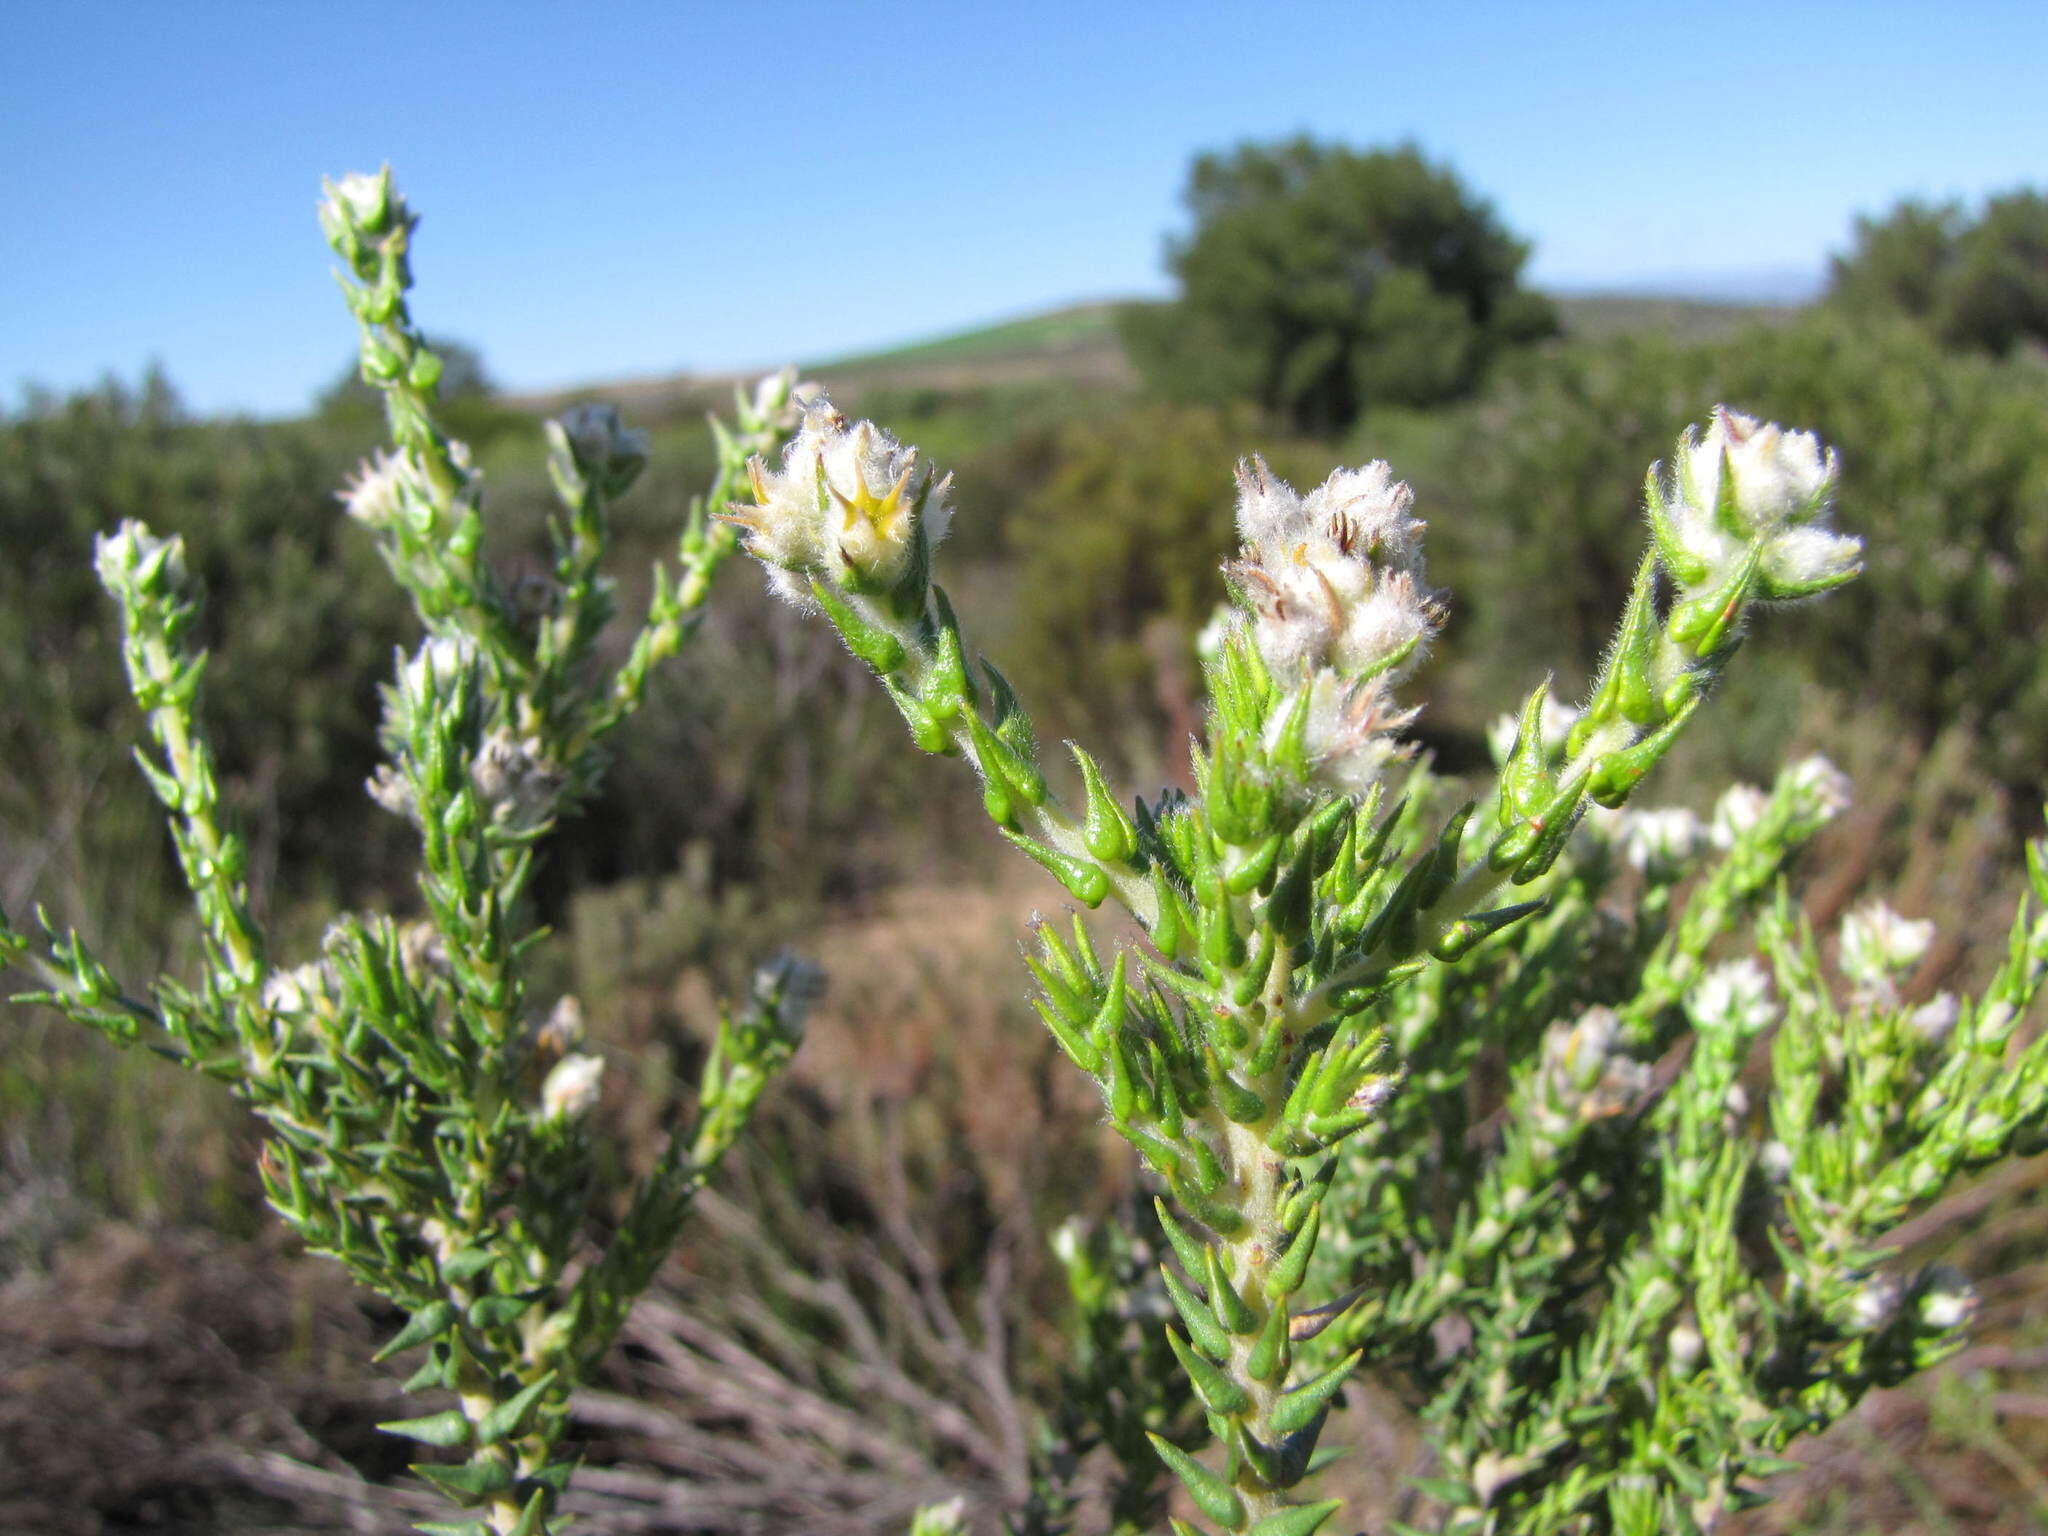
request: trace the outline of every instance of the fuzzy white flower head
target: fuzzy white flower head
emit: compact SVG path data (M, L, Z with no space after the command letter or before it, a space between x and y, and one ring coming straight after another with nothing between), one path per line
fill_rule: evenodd
M390 167L386 166L377 173L354 172L324 183L325 196L321 209L323 223L361 228L373 234L381 231L387 223L396 202L401 212L403 207L395 195Z
M1980 1305L1979 1294L1961 1273L1949 1266L1939 1264L1925 1274L1918 1306L1920 1319L1925 1326L1942 1331L1949 1331L1963 1327L1973 1319Z
M795 425L797 417L792 413L797 406L794 396L798 381L795 367L788 367L757 380L746 412L747 424L761 428L784 428ZM815 394L817 386L810 386Z
M1822 824L1832 821L1850 806L1853 800L1853 782L1823 754L1815 753L1795 764L1788 771L1790 787L1800 819Z
M769 565L776 591L803 602L802 575L827 574L837 583L886 588L899 581L909 567L920 530L933 546L944 538L952 515L947 500L951 477L935 479L914 448L907 448L872 422L850 422L821 395L807 403L802 426L789 445L780 469L770 473L758 457L748 463L755 503L734 505L725 515L746 531L748 552Z
M1620 1018L1611 1008L1594 1005L1569 1022L1559 1020L1547 1028L1542 1043L1542 1095L1534 1109L1536 1128L1552 1138L1568 1135L1576 1126L1626 1113L1648 1093L1652 1079L1651 1064L1631 1056L1621 1036Z
M1707 567L1709 582L1726 575L1752 542L1763 540L1759 568L1766 596L1795 597L1848 578L1860 567L1861 540L1832 532L1824 526L1837 477L1837 458L1811 433L1792 431L1718 406L1703 437L1690 429L1682 439L1664 507L1683 550Z
M582 1054L570 1054L561 1059L549 1072L543 1083L541 1094L541 1116L547 1122L575 1121L588 1114L599 1101L604 1063L599 1057Z
M309 1012L331 997L337 980L332 966L324 961L308 962L294 969L273 972L265 981L260 994L263 1007L274 1013L301 1014Z
M1938 1045L1951 1035L1960 1019L1961 1005L1954 993L1944 990L1915 1008L1908 1017L1908 1025L1918 1037L1932 1045Z
M1710 838L1717 848L1727 849L1760 822L1769 804L1769 796L1759 787L1744 782L1729 786L1717 802L1711 820Z
M1839 957L1842 972L1862 993L1888 1001L1895 997L1895 981L1923 958L1934 939L1935 926L1931 921L1906 919L1881 900L1871 901L1846 915L1842 921Z
M114 533L98 535L95 540L95 569L101 583L118 601L127 602L136 596L181 597L190 584L182 537L157 538L142 522L130 519L123 521Z
M1705 436L1688 439L1684 473L1697 504L1712 513L1726 492L1741 519L1757 532L1811 520L1831 492L1837 475L1837 458L1814 434L1789 430L1721 406L1717 407Z
M1656 878L1671 878L1682 874L1708 842L1707 828L1693 812L1683 806L1643 810L1624 809L1619 841L1624 858L1634 869Z
M1851 1295L1848 1307L1848 1325L1857 1332L1874 1333L1882 1330L1899 1316L1906 1289L1897 1276L1885 1274L1874 1276Z
M373 530L383 530L398 522L407 511L413 497L419 493L419 479L414 461L406 449L380 451L361 464L340 495L348 514Z
M1390 764L1406 757L1413 748L1399 739L1399 732L1415 718L1416 709L1399 709L1381 678L1353 685L1325 667L1281 698L1267 716L1264 745L1269 753L1279 750L1298 709L1303 709L1303 751L1311 778L1328 789L1354 796L1364 795Z
M1748 958L1717 965L1700 979L1685 1002L1695 1027L1704 1030L1732 1029L1746 1035L1761 1031L1773 1022L1777 1014L1768 973L1754 958Z
M431 696L444 693L478 662L475 642L465 635L442 635L427 639L401 666L398 678L399 691L408 706L416 708Z
M1326 665L1351 678L1382 675L1396 681L1417 663L1439 623L1438 605L1424 584L1419 538L1423 525L1408 515L1413 493L1381 462L1337 472L1304 499L1255 457L1238 465L1238 523L1244 546L1241 558L1228 568L1251 609L1254 640L1270 671L1283 682Z
M518 830L530 830L543 824L553 814L556 800L567 778L546 756L538 737L520 737L501 726L485 738L471 767L471 780L494 822Z

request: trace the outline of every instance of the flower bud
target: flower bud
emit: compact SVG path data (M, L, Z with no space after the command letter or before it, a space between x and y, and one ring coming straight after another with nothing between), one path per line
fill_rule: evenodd
M1815 753L1795 764L1781 778L1780 785L1792 798L1796 821L1814 829L1833 820L1853 803L1852 781L1824 755Z
M1724 850L1732 847L1738 839L1759 824L1769 803L1769 797L1761 788L1745 783L1738 783L1729 787L1718 800L1711 820L1710 837L1715 846Z
M158 538L141 521L124 520L115 533L100 535L95 540L95 567L102 586L123 605L140 598L177 601L187 595L191 586L182 537Z
M1860 569L1861 540L1833 533L1824 526L1837 476L1837 458L1815 438L1718 406L1704 437L1690 428L1681 440L1670 484L1659 491L1661 517L1675 539L1685 571L1676 571L1690 588L1715 588L1739 567L1752 546L1760 544L1756 587L1763 597L1801 597L1849 579Z
M1693 812L1682 807L1641 810L1623 810L1619 841L1625 860L1634 868L1654 880L1668 881L1683 875L1697 854L1707 845L1707 829Z
M1904 1298L1904 1286L1895 1275L1879 1275L1873 1277L1857 1289L1849 1299L1846 1323L1853 1332L1874 1333L1882 1330L1898 1317Z
M502 726L485 738L471 767L471 780L494 822L515 831L529 831L545 823L552 815L566 776L545 758L538 738L519 738Z
M1681 1375L1689 1374L1704 1354L1704 1341L1697 1327L1689 1320L1682 1320L1671 1329L1667 1339L1668 1360L1674 1372Z
M946 500L951 477L935 479L914 448L907 448L871 422L850 423L821 396L807 407L802 427L788 447L780 471L769 472L758 458L748 464L755 502L735 505L724 515L746 532L748 552L785 575L770 578L778 593L802 602L805 588L795 577L822 575L845 587L886 590L895 586L909 570L918 537L934 545L944 538L952 511Z
M421 508L431 509L431 496L412 455L404 449L376 454L359 466L355 476L339 495L349 515L373 530L381 531L417 517Z
M581 1054L572 1054L563 1058L549 1071L541 1089L541 1118L548 1123L572 1122L586 1116L599 1101L604 1063L599 1057Z
M1715 966L1700 979L1685 1002L1695 1027L1702 1031L1732 1029L1744 1035L1754 1034L1769 1026L1777 1016L1777 1007L1771 996L1770 976L1754 958L1746 958Z
M1906 919L1880 900L1867 903L1843 917L1838 961L1844 975L1865 997L1887 1003L1896 999L1896 982L1925 956L1936 931L1932 921Z
M357 172L324 183L325 196L320 210L322 222L332 229L344 227L369 236L381 235L389 227L394 211L404 213L403 201L396 196L389 166L374 174Z
M626 427L616 407L608 404L585 404L571 408L559 418L547 421L546 432L551 448L550 470L557 482L569 490L593 484L608 498L622 495L646 465L648 448L646 434Z
M1914 1009L1908 1017L1908 1024L1917 1036L1931 1045L1938 1045L1951 1035L1960 1018L1960 1003L1954 993L1944 990Z
M1543 1037L1537 1102L1534 1110L1536 1127L1544 1136L1561 1140L1577 1126L1619 1115L1633 1108L1650 1089L1652 1066L1630 1055L1621 1037L1620 1017L1608 1006L1588 1007L1573 1021L1552 1023Z
M556 1003L546 1020L534 1034L534 1048L543 1061L561 1061L581 1045L585 1037L585 1026L582 1008L575 995L565 994Z
M826 976L821 966L784 950L756 969L750 991L750 1013L758 1020L772 1020L781 1036L792 1044L801 1041L810 1012L826 991Z
M1975 1317L1980 1305L1979 1293L1958 1271L1947 1265L1936 1265L1922 1276L1918 1309L1921 1322L1930 1329L1946 1332L1964 1327Z

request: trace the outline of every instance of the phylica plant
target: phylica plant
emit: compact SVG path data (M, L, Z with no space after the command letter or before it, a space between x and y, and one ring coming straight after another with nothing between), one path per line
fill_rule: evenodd
M550 580L514 595L482 557L481 479L465 448L435 425L437 362L408 315L409 248L416 221L385 173L331 184L320 213L361 332L362 375L383 391L395 445L366 466L343 498L413 602L427 636L385 689L384 750L370 793L419 832L419 917L347 913L329 927L319 955L301 965L276 957L249 903L243 843L222 823L214 765L197 717L205 657L190 644L198 597L181 546L131 522L98 543L98 574L121 610L128 677L155 750L139 758L165 809L201 924L203 956L196 986L165 977L128 991L68 932L20 933L0 922L0 960L41 972L39 999L121 1043L143 1043L230 1086L266 1123L262 1175L269 1200L310 1249L331 1254L407 1317L379 1355L425 1352L407 1388L453 1402L383 1428L449 1454L414 1469L468 1513L431 1529L468 1536L534 1536L549 1529L572 1464L560 1444L571 1390L593 1368L673 1245L693 1196L744 1128L765 1085L791 1057L817 975L789 958L762 968L750 998L720 1021L687 1128L677 1130L608 1233L591 1221L602 1159L589 1125L604 1062L585 1045L576 1001L531 996L526 956L542 935L528 900L537 846L598 784L606 739L639 707L650 670L687 640L735 536L697 504L620 666L605 668L597 644L616 607L603 566L609 509L645 464L645 443L608 408L582 408L549 425L551 478L563 504ZM789 423L791 379L781 375L738 403L738 430L716 429L720 463L707 502L721 507L742 486L749 457L776 449Z
M1192 761L1198 792L1124 805L1078 746L1079 806L1070 812L1049 790L1026 711L993 665L977 666L931 566L954 491L912 448L815 402L778 468L751 466L752 500L730 510L779 592L823 613L887 688L921 749L972 762L992 821L1087 908L1113 899L1151 939L1104 954L1084 926L1039 925L1035 1005L1066 1056L1099 1084L1109 1117L1157 1177L1178 1378L1103 1386L1082 1368L1069 1394L1106 1414L1096 1437L1124 1460L1126 1511L1170 1468L1215 1527L1262 1536L1308 1536L1339 1505L1306 1501L1327 1416L1366 1368L1420 1407L1439 1465L1420 1486L1444 1532L1689 1532L1743 1504L1789 1443L1956 1346L1974 1300L1956 1275L1890 1271L1882 1235L1965 1172L2035 1142L2048 1110L2048 1043L2013 1044L2048 961L2048 918L2017 917L2008 961L1981 996L1904 1007L1896 983L1927 945L1927 929L1872 906L1843 923L1836 975L1781 882L1787 861L1847 800L1841 775L1819 758L1789 768L1769 793L1738 785L1706 829L1686 812L1630 808L1637 786L1695 720L1759 605L1811 597L1858 574L1860 542L1828 527L1837 466L1815 438L1719 409L1646 484L1651 544L1586 707L1563 709L1540 684L1499 734L1500 770L1487 793L1454 806L1399 736L1414 712L1396 693L1440 627L1408 491L1382 463L1341 472L1302 497L1254 459L1241 468L1233 607L1203 658L1210 710ZM1061 1254L1085 1314L1106 1317L1101 1291L1134 1278L1067 1240ZM1019 1529L1061 1530L1070 1502L1046 1478ZM1174 1426L1191 1391L1213 1440ZM2048 902L2048 859L2029 851L2034 899ZM1128 1449L1146 1427L1157 1461ZM1489 1114L1482 1081L1506 1083Z

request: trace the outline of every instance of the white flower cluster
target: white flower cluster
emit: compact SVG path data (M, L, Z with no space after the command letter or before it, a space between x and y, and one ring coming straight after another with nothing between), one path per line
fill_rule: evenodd
M1620 1018L1610 1007L1588 1007L1574 1021L1553 1023L1543 1036L1538 1099L1534 1112L1534 1126L1545 1136L1561 1139L1576 1125L1616 1116L1633 1108L1649 1092L1653 1066L1630 1055L1620 1033Z
M471 780L494 822L516 831L529 831L542 825L552 816L565 778L559 767L547 759L538 737L520 737L501 727L485 738L471 767Z
M912 449L869 421L849 422L820 394L806 403L801 428L788 445L780 470L770 471L758 457L748 463L755 503L734 505L724 515L747 533L747 551L769 566L771 584L778 593L800 604L809 601L802 577L820 573L840 585L874 589L892 588L909 569L919 532L934 546L943 539L950 521L950 476L936 479Z
M1936 933L1932 921L1907 919L1881 900L1874 900L1848 913L1841 921L1839 963L1842 972L1862 999L1884 1006L1897 1002L1897 983L1924 958Z
M1779 792L1788 796L1789 823L1796 828L1813 830L1832 822L1853 803L1853 782L1825 756L1816 752L1794 764L1779 778ZM1712 814L1709 838L1714 846L1724 851L1761 822L1772 804L1772 795L1752 784L1736 783L1723 792Z
M1297 710L1305 711L1305 752L1317 776L1332 787L1354 795L1368 788L1388 761L1404 753L1396 734L1415 714L1394 704L1389 688L1417 664L1442 620L1437 601L1425 584L1420 541L1424 525L1410 516L1413 494L1381 461L1336 473L1304 498L1255 457L1239 464L1237 518L1244 549L1227 570L1250 611L1251 640L1284 694L1269 722L1269 749L1282 737Z
M1238 526L1246 549L1231 569L1252 603L1255 642L1274 677L1287 681L1327 666L1346 678L1384 670L1394 681L1411 669L1437 627L1439 613L1424 583L1419 537L1425 525L1409 516L1413 495L1383 461L1336 472L1304 499L1255 457L1238 465Z
M1832 532L1825 525L1837 474L1837 456L1810 433L1795 432L1733 411L1719 406L1704 437L1687 431L1665 499L1666 512L1681 548L1706 569L1705 583L1718 586L1746 557L1750 546L1762 540L1759 570L1769 595L1796 596L1848 578L1860 567L1861 540Z
M1744 1035L1755 1034L1768 1027L1777 1018L1777 1006L1772 996L1770 977L1762 965L1752 957L1717 965L1700 979L1685 1002L1695 1028L1704 1033L1730 1028Z
M572 1123L585 1117L599 1103L604 1064L601 1058L585 1054L571 1054L562 1058L548 1072L541 1089L541 1119L553 1123Z
M1654 880L1671 880L1681 877L1690 867L1695 857L1709 845L1708 827L1690 810L1680 806L1639 810L1624 808L1620 813L1619 842L1623 856L1630 866Z
M348 514L374 531L381 532L403 525L422 538L432 532L442 512L442 501L417 456L407 449L380 451L358 466L355 476L339 495ZM459 499L473 499L480 491L480 472L475 468L467 444L452 442L448 453L461 482L457 495Z

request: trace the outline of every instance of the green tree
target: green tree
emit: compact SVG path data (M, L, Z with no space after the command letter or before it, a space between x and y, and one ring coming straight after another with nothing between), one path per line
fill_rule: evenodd
M1465 394L1503 347L1551 334L1557 326L1550 304L1517 284L1528 250L1450 170L1429 161L1413 145L1364 153L1302 137L1274 145L1250 144L1195 160L1186 194L1194 231L1170 248L1170 261L1184 288L1178 304L1128 311L1125 336L1140 367L1165 394L1201 400L1251 398L1303 431L1339 431L1373 403L1428 404Z
M1961 205L1903 201L1884 217L1858 219L1851 251L1834 257L1829 297L1836 306L1856 315L1900 313L1924 325L1946 346L2004 355L2024 343L2048 344L2048 196L2034 189L2017 189L1989 199L1974 220Z

